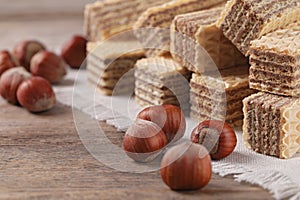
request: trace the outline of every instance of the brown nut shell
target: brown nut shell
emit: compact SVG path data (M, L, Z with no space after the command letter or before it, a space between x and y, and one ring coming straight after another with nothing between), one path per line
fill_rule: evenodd
M151 121L157 124L165 133L169 142L175 142L181 138L182 138L185 132L186 126L186 122L185 117L183 112L178 106L165 104L166 105L162 105L152 106L148 107L139 112L137 118L143 119L146 120Z
M46 79L51 83L55 83L60 81L66 74L66 65L62 58L51 52L47 51L40 51L33 56L32 61L31 59L30 71L34 76L38 76L42 77Z
M68 41L64 44L61 52L61 56L65 61L71 68L79 69L86 57L87 51L86 53L87 41L85 37L79 35L75 35Z
M191 141L195 143L202 144L207 148L209 149L210 153L212 159L217 160L224 158L231 154L234 150L237 142L237 139L234 131L231 126L226 123L222 121L214 120L206 120L208 121L201 122L198 126L193 129L191 136Z
M212 174L212 170L211 159L209 154L205 147L201 145L189 142L185 142L173 147L167 151L163 158L161 162L161 168L160 172L162 180L173 190L193 190L200 189L207 185L211 178Z
M13 55L8 52L9 51L3 50L5 51L0 51L0 77L3 73L3 72L11 68L15 67L19 65L18 61L15 59Z
M17 96L17 90L19 86L22 82L30 77L31 77L31 75L27 70L22 67L15 67L10 69L9 69L3 73L1 77L0 78L0 93L2 97L12 104L16 104L18 103Z
M32 77L22 82L18 88L17 93L17 97L20 104L29 111L32 112L40 112L45 111L50 109L55 105L56 101L55 94L50 83L45 79L41 77Z
M40 51L46 49L44 45L40 42L35 40L27 40L19 43L15 46L13 50L13 54L19 62L21 66L25 67L29 72L30 66L30 62L33 56Z
M162 150L167 144L167 139L165 134L158 125L152 122L144 120L137 119L129 128L126 132L123 142L123 146L126 154L134 160L140 162L149 162L156 158Z

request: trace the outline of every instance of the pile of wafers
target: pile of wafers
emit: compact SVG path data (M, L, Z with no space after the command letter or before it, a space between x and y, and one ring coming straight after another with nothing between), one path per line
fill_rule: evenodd
M105 95L112 95L120 79L129 80L120 85L121 90L132 90L135 95L136 102L142 106L165 104L173 104L179 106L194 119L201 121L209 119L223 120L235 127L242 126L245 144L250 148L259 153L280 158L289 158L300 152L300 18L300 0L153 0L149 1L139 0L104 0L86 5L85 14L85 32L89 41L88 48L87 67L89 81ZM143 48L120 55L118 50L112 51L113 42L130 46L138 42ZM108 49L97 49L100 43L127 31L132 31L132 35L110 43Z

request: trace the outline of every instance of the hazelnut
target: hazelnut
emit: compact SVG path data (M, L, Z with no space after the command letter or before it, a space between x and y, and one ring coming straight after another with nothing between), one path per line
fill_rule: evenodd
M24 67L29 71L31 58L38 52L46 49L44 45L41 43L37 41L33 41L29 40L27 41L23 41L19 43L14 47L13 52L14 56L16 57L20 64L20 65Z
M18 61L14 58L15 57L8 52L9 51L3 50L5 51L0 51L0 75L4 73L3 72L11 68L15 67L19 65Z
M66 65L62 58L51 52L47 51L43 50L45 51L41 51L34 55L32 59L31 58L30 72L35 76L40 76L46 79L51 83L54 83L60 81L66 73Z
M211 158L215 160L218 160L226 157L232 153L236 145L237 141L237 139L234 130L227 124L221 121L215 120L206 120L208 121L201 122L192 132L191 137L191 141L195 143L202 144L209 150Z
M167 139L165 134L158 125L152 122L140 119L137 119L132 126L130 126L126 133L124 137L123 144L125 152L129 157L136 161L141 162L149 162L155 159L159 155L162 150L167 144Z
M55 94L50 83L45 79L41 77L32 77L22 82L18 88L17 93L17 98L20 104L29 111L32 112L40 112L45 111L50 109L55 105L56 101Z
M186 126L186 121L184 115L182 111L178 106L165 104L166 105L151 106L146 108L139 113L137 117L138 118L154 122L155 123L160 127L161 127L164 132L166 135L169 143L172 142L170 141L175 142L182 138L185 132Z
M169 149L164 156L161 162L161 168L160 172L162 180L173 190L191 190L200 189L207 185L211 179L212 171L211 159L209 154L205 147L201 145L192 143L188 141L180 144Z
M8 70L4 72L0 78L0 93L2 97L12 104L17 104L18 102L16 93L19 86L24 80L28 79L31 75L31 74L22 67L16 67L14 68L8 69Z
M76 69L80 68L86 57L86 49L87 41L84 37L79 35L75 35L69 41L64 44L62 49L61 54L62 57L71 68L76 68Z

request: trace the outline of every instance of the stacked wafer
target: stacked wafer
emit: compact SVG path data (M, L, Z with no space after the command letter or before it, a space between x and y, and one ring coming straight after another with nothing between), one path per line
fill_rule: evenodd
M108 43L104 45L100 43L92 43L88 43L87 69L88 75L88 79L92 84L98 88L101 93L107 95L118 94L132 91L133 93L134 87L134 79L133 70L136 61L144 57L144 53L143 50L138 50L131 52L122 53L114 47L122 46L119 41L118 44L113 43ZM135 42L129 41L123 42L125 46L129 46ZM110 52L111 49L115 49Z
M243 133L244 131L244 139L247 146L257 152L267 155L274 156L280 158L289 158L293 156L298 152L300 153L300 132L299 128L300 122L300 100L295 98L287 97L260 92L249 97L244 100L244 113L245 115Z
M135 77L135 99L138 104L142 106L156 105L169 104L180 106L182 110L186 113L189 111L189 84L190 72L184 68L175 61L169 58L157 57L155 58L148 58L139 60L136 64Z
M300 124L299 118L300 114L299 99L300 91L299 76L300 56L300 21L289 25L287 28L278 30L268 34L259 39L252 41L250 49L250 87L267 93L261 92L244 99L244 112L245 116L243 129L245 141L248 147L260 153L281 158L289 158L299 152L300 146L300 134L299 130Z
M234 126L241 126L243 119L242 104L242 100L249 95L254 93L254 90L249 89L248 78L248 71L249 67L247 65L243 66L238 66L234 68L225 69L219 72L210 72L202 75L194 73L190 82L190 88L191 117L200 121L208 120L211 119L224 120Z
M289 26L287 28L270 33L257 40L253 41L250 50L250 62L251 66L250 71L250 87L263 91L280 95L293 96L300 96L300 21Z
M175 16L181 14L205 9L217 6L224 4L228 0L174 0L168 3L150 8L141 15L137 21L134 26L136 36L146 49L146 55L149 57L168 54L169 50L170 36L170 26Z
M228 68L239 65L245 65L249 60L242 54L239 51L223 34L220 29L216 27L216 22L220 15L224 7L219 7L206 10L185 14L176 16L171 26L171 40L170 47L173 58L191 71L199 73L210 70L217 70L211 67L215 65L220 69ZM214 64L210 62L211 60L207 58L210 56Z
M140 14L150 7L162 4L171 1L169 0L153 0L149 1L139 0L105 0L99 1L86 5L84 14L85 18L85 22L84 27L86 35L90 41L94 41L105 40L118 33L132 29L132 26L138 18Z
M227 4L217 25L223 32L226 37L234 43L237 47L243 54L248 55L249 53L250 42L255 39L257 39L264 35L277 29L286 27L287 25L300 19L300 4L299 0L230 0Z

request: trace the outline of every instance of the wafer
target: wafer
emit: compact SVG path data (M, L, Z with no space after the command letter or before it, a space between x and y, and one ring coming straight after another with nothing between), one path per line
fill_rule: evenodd
M149 1L139 0L105 0L103 1L97 1L93 3L86 5L84 13L84 29L86 35L90 41L96 41L103 40L107 39L116 34L124 31L131 30L134 23L138 18L142 12L151 7L165 3L171 0L153 0Z
M249 50L251 40L257 39L266 34L281 28L284 28L291 23L300 20L300 4L299 0L263 0L265 1L257 0L230 0L227 4L220 18L217 23L217 26L222 30L224 34L232 43L236 45L239 50L245 55L249 55Z
M300 133L299 129L300 123L300 100L296 98L287 97L260 92L247 97L243 102L244 106L243 110L245 115L243 128L244 136L244 140L247 147L259 153L280 158L289 158L293 156L298 152L300 152Z
M189 84L190 72L181 66L176 62L169 58L157 57L155 58L148 58L139 60L136 64L135 77L135 98L137 103L142 106L169 104L177 105L181 107L184 112L188 112L189 108Z
M215 70L210 62L206 62L209 60L206 56L210 56L217 67L219 69L229 68L233 66L242 65L247 63L248 59L244 56L239 51L223 34L216 26L216 22L220 15L224 6L205 10L186 14L176 16L171 26L171 39L170 48L173 58L191 71L198 73L210 70Z
M293 96L300 96L300 25L299 21L288 26L287 28L275 31L264 36L260 39L253 41L250 50L250 62L251 66L250 71L250 87L258 90L280 95Z
M144 57L144 53L143 50L138 50L131 52L123 53L116 51L112 50L112 52L106 50L102 48L98 49L97 48L98 43L93 43L89 42L87 47L89 53L87 57L87 67L88 79L91 83L97 87L102 94L108 95L112 95L113 92L120 93L126 92L133 91L134 87L134 77L133 70L136 61ZM113 42L105 46L106 48L111 50L110 46L116 46ZM135 42L126 41L124 45L130 45ZM119 41L117 46L122 44L120 44ZM116 89L116 84L118 86Z
M135 33L136 36L146 49L146 53L147 57L151 57L156 56L168 54L169 50L170 36L170 26L175 16L181 14L201 10L224 4L227 0L213 0L215 1L207 0L174 0L168 3L150 8L141 15L138 20L134 25Z
M234 126L241 126L243 117L242 108L242 100L254 92L253 90L249 88L248 79L248 71L249 67L246 65L222 70L221 69L220 74L222 78L218 77L218 74L213 73L213 72L201 75L193 72L192 78L190 82L190 92L191 114L191 118L201 121L212 119L224 120Z

